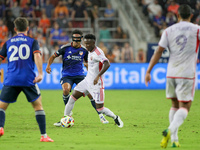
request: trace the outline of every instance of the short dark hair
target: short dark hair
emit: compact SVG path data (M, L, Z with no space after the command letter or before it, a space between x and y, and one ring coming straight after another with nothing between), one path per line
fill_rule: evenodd
M192 13L191 7L189 5L185 4L184 4L180 6L178 10L179 14L180 15L182 19L188 19Z
M15 27L17 30L18 31L22 32L26 31L26 30L29 25L29 23L27 19L23 17L19 17L15 19L14 22Z
M91 34L87 34L83 37L86 39L94 39L92 40L96 41L96 39L95 35Z
M82 37L83 33L83 32L77 29L72 31L72 35L75 34L80 34Z

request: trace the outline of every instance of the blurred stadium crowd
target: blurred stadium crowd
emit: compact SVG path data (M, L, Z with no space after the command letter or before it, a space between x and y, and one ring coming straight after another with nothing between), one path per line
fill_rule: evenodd
M71 42L71 31L77 28L82 30L84 34L87 33L94 33L97 38L97 44L104 52L111 62L131 62L142 63L146 62L146 51L142 49L134 50L130 42L128 31L124 30L120 25L120 23L117 10L113 9L108 0L0 0L0 49L8 39L15 35L13 22L15 18L20 16L28 18L30 25L30 29L27 35L38 40L40 45L40 48L43 54L43 59L46 63L49 57L49 56L59 49L61 45ZM159 37L165 28L177 22L177 18L176 16L179 5L183 3L187 3L192 7L194 16L192 22L200 24L200 17L199 13L200 5L200 0L137 0L138 4L148 18L150 23L155 30L155 36ZM56 60L58 63L62 62L61 58Z

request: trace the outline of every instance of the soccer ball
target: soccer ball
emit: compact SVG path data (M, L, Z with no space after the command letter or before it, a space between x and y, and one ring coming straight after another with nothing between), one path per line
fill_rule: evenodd
M65 116L61 118L61 126L67 128L72 127L74 124L74 120L72 116Z

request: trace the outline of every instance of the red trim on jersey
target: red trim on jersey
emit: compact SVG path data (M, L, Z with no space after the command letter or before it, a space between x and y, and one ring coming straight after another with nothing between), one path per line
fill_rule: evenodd
M95 51L97 55L100 55L101 54L97 48L96 47Z
M3 60L5 57L1 55L0 56Z
M40 53L41 55L41 51L39 50L37 50L33 52L33 54L36 53Z
M57 57L58 57L57 53L55 51L54 55Z
M192 98L194 96L195 84L195 79L194 77L193 83L192 94L191 92ZM195 68L196 70L196 67Z
M180 79L188 79L192 80L196 78L195 77L193 78L181 77L175 77L167 76L167 78Z
M104 63L99 62L99 71L101 71L103 64Z
M198 52L199 42L200 42L198 36L199 32L199 28L197 31L197 39L196 50L196 54Z
M100 88L100 101L104 101L104 95L103 88Z
M104 89L103 86L104 82L103 84L103 80L101 76L100 78L101 82L101 88Z

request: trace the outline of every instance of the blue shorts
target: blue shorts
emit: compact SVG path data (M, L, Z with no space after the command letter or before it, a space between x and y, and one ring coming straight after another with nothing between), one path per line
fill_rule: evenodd
M77 84L82 81L85 77L86 76L82 75L80 76L70 76L62 77L60 81L60 83L61 85L65 83L69 83L71 86L72 87L74 83Z
M28 101L28 102L32 102L38 99L41 94L39 89L36 83L34 86L29 87L13 86L6 86L4 85L2 89L0 97L0 101L7 103L12 103L16 102L17 98L21 91L25 94Z

